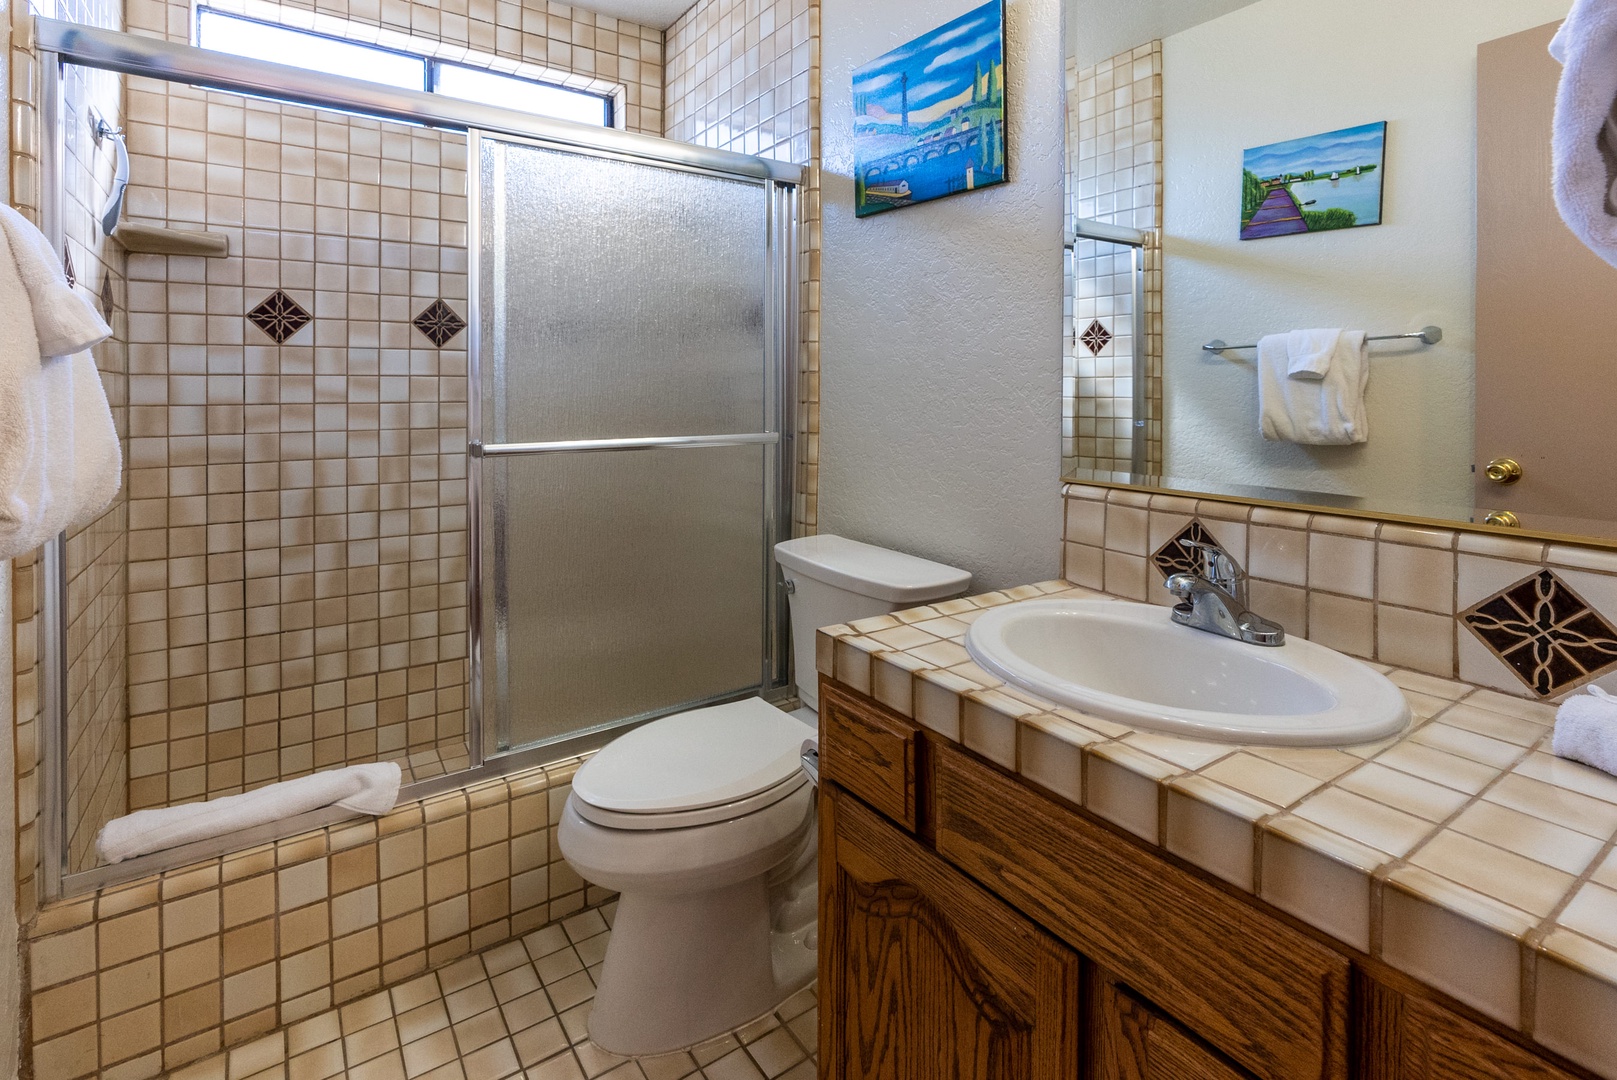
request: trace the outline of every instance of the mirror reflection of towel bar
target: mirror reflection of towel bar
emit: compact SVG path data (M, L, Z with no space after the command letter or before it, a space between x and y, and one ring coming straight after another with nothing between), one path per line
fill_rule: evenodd
M1366 338L1366 342L1417 339L1426 345L1435 345L1443 339L1443 330L1436 326L1428 326L1416 332L1394 335L1370 336ZM1257 348L1256 344L1244 345L1230 345L1221 340L1216 339L1201 346L1203 350L1211 352Z

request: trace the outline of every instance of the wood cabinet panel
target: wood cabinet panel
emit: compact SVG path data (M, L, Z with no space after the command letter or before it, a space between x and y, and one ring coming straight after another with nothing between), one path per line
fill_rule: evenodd
M937 850L952 863L1118 977L1262 1080L1333 1080L1347 1076L1346 1044L1350 966L1346 958L1238 899L950 747L936 747L933 771Z
M868 704L826 680L821 683L819 716L821 728L820 766L822 781L842 786L912 832L916 827L916 726L882 708Z
M1087 1013L1089 1050L1086 1056L1089 1080L1250 1080L1250 1075L1233 1066L1180 1029L1175 1023L1131 995L1105 972L1093 973Z
M1079 958L847 794L832 788L821 792L821 1076L828 1080L1074 1080L1079 1076Z
M1556 1067L1527 1050L1430 1001L1414 997L1403 998L1401 1080L1574 1080L1573 1075Z

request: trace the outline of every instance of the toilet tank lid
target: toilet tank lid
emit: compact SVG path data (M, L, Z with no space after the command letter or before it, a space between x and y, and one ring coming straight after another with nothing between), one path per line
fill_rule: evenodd
M816 535L789 540L776 545L776 558L784 567L810 578L870 597L898 604L917 604L953 596L966 590L972 580L970 572L899 552L832 535Z
M816 736L815 729L757 697L723 705L701 708L658 719L624 734L583 763L572 781L573 794L594 807L622 813L672 813L722 805L755 795L801 774L800 758L804 741Z

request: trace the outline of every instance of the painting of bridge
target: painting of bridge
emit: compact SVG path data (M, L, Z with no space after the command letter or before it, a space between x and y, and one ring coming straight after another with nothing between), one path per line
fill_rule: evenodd
M1381 224L1387 123L1379 122L1245 150L1243 157L1242 213L1240 239L1247 240Z
M994 0L857 69L853 78L856 214L861 217L1004 182L1006 175L1004 37L1004 0Z

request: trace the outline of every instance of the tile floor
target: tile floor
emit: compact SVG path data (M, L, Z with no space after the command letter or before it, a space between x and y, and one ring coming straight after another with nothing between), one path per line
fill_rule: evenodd
M297 1023L288 1028L169 1074L172 1080L320 1080L344 1076L360 1080L594 1080L814 1080L817 1000L813 987L796 994L772 1014L688 1051L632 1060L605 1053L590 1043L585 1029L615 905L585 912L411 981Z

